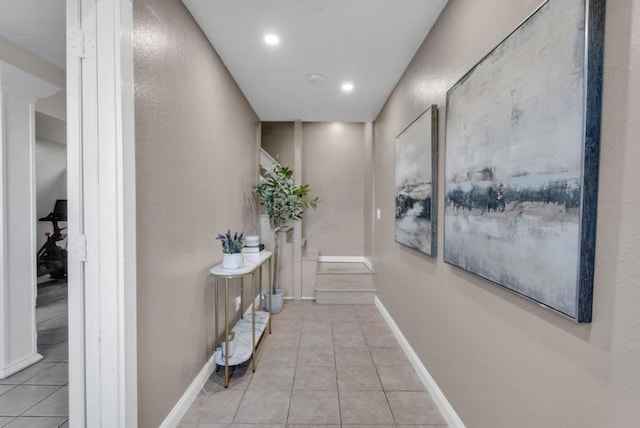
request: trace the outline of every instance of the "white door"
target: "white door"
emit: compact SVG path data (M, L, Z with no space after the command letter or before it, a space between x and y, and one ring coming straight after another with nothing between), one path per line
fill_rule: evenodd
M69 302L70 421L71 428L98 427L135 427L137 423L136 323L135 168L133 94L132 0L67 0L67 108L68 146Z

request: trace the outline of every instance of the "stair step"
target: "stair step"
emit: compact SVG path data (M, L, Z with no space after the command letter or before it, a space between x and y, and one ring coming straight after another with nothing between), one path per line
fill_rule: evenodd
M315 290L330 291L375 291L375 287L370 284L344 283L340 283L318 284L316 282Z
M342 289L324 289L316 287L315 291L316 299L316 304L374 304L375 289L350 289L346 288Z
M373 274L363 263L357 262L350 262L346 263L336 262L320 262L318 266L315 289L316 303L321 304L373 304L376 290L373 285Z
M318 270L316 274L316 286L320 286L336 284L350 284L356 286L368 286L373 288L373 276L371 271L362 263L331 263L323 262L318 264Z
M369 270L365 264L360 262L320 262L318 266L318 275L332 275L355 274L372 274L371 270Z

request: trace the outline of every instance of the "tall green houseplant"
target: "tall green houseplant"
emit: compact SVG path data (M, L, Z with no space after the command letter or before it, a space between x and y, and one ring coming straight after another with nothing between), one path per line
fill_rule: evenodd
M278 274L279 234L288 223L301 220L309 208L316 208L319 201L318 197L311 199L309 195L310 190L308 185L296 185L293 176L293 171L287 167L276 164L267 176L256 186L256 193L264 204L265 212L269 218L274 240L274 262L273 285L272 293L275 294Z

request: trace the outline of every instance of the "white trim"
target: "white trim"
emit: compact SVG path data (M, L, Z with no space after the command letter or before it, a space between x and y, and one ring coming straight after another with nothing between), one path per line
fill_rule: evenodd
M364 262L363 262L368 269L373 272L373 265L371 259L367 257L364 257Z
M38 353L34 353L18 361L14 362L9 366L5 368L0 368L0 379L5 379L8 377L41 360L44 357Z
M389 326L418 375L420 379L425 386L431 397L449 426L453 428L465 428L464 424L437 384L415 352L391 316L377 296L375 296L374 303Z
M173 428L177 427L199 394L202 387L213 373L214 369L213 356L205 363L205 364L201 370L196 376L180 399L178 401L171 411L160 425L159 428Z
M137 340L137 254L136 169L135 124L133 26L133 8L132 1L120 2L118 22L115 29L120 38L119 63L120 74L118 81L120 89L120 99L118 115L120 119L121 140L119 145L122 188L121 198L118 202L122 204L123 227L123 239L121 257L123 265L123 279L120 290L123 296L119 310L123 313L119 315L123 323L119 332L122 349L119 355L124 383L121 391L124 397L124 427L137 427L138 419L138 381L137 363L138 359Z
M67 33L69 48L67 55L68 166L69 234L87 242L86 259L69 259L70 349L70 423L73 428L96 427L137 427L137 372L135 180L135 148L133 84L133 6L130 0L103 2L96 0L67 0Z
M83 136L82 121L82 60L67 53L66 75L67 85L66 91L67 103L67 198L68 234L70 242L74 241L72 235L84 235L83 208L83 163L82 140ZM85 396L86 380L85 371L86 367L85 352L86 345L85 336L85 304L84 285L85 265L74 261L73 253L70 250L68 260L68 300L69 372L69 402L70 428L86 428L86 403ZM82 27L81 9L81 0L66 0L66 28L67 38Z
M36 300L37 296L37 263L35 255L38 251L36 233L37 217L36 212L35 105L37 99L51 95L59 90L59 88L19 68L0 60L0 290L0 380L43 358L37 352Z
M319 264L320 263L365 263L366 265L366 258L361 256L324 256L320 255L318 259Z
M52 95L59 91L59 87L48 82L6 62L0 60L0 88L3 93L7 93L33 104L40 98L44 98Z
M316 299L316 297L314 296L310 296L308 297L301 297L301 300L315 301Z

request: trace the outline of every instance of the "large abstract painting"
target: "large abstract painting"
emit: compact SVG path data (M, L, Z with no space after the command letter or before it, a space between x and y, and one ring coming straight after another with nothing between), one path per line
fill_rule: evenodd
M448 91L446 120L444 257L446 261L538 302L580 322L591 322L600 122L604 8L604 0L549 0L533 14Z
M395 146L395 238L397 242L415 249L432 256L436 256L437 244L437 211L436 207L437 197L437 105L432 105L396 138Z

